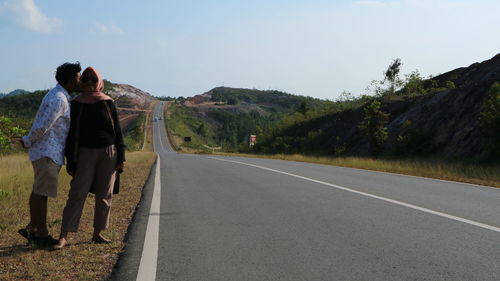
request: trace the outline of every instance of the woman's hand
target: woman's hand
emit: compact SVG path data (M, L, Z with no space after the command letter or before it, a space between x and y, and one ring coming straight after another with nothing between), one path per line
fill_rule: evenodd
M122 173L124 169L125 165L125 162L120 162L122 163L118 163L116 168L116 172L117 171L120 173Z

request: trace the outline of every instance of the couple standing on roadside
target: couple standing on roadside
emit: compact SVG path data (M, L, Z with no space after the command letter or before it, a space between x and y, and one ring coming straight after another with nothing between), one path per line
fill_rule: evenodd
M88 67L80 75L81 67L79 62L66 63L58 67L56 73L57 84L43 99L28 135L23 137L21 141L23 147L28 148L34 171L34 180L33 189L29 199L30 223L18 232L30 242L61 249L68 243L67 236L68 232L77 232L85 201L89 192L95 193L95 205L93 242L102 243L111 242L101 235L101 231L108 228L112 196L117 175L123 171L125 160L125 148L116 108L112 99L103 93L104 81L95 69ZM56 198L57 194L58 176L66 155L66 170L72 177L68 199L64 208L60 236L58 241L49 235L47 225L47 205L48 197ZM72 100L69 94L72 92L82 92Z

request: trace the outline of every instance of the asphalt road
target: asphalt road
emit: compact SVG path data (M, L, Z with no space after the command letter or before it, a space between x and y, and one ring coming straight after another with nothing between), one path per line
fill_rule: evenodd
M272 160L200 155L176 154L170 147L166 138L163 123L155 127L155 149L160 157L161 200L160 205L156 280L411 280L500 280L500 190L492 188L399 175L313 164ZM129 270L128 275L114 275L135 281L137 265L144 235L144 225L152 192L146 190L144 200L135 223L138 234L131 234L131 244L119 265L117 272Z

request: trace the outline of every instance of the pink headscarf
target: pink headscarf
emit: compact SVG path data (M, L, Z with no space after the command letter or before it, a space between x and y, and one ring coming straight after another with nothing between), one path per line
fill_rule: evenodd
M87 67L82 73L82 77L87 76L94 76L98 79L97 83L93 85L89 88L83 88L83 82L82 85L82 93L75 98L75 100L81 103L93 103L104 100L112 100L112 98L103 93L104 87L104 81L102 77L98 71L91 67ZM88 84L86 82L86 87Z

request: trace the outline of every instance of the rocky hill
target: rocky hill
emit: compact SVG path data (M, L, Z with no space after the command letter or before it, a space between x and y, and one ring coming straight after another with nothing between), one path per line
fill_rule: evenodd
M452 159L464 159L477 158L484 152L485 142L480 126L480 115L484 108L484 103L490 88L494 83L500 81L500 54L491 59L465 67L454 70L424 81L424 85L437 87L447 85L454 85L448 89L444 87L432 93L410 96L398 96L390 98L376 98L382 103L381 110L389 114L389 118L387 126L388 138L384 148L384 154L393 154L432 155ZM298 123L281 131L261 146L263 150L275 149L281 145L273 143L278 138L287 145L283 152L300 152L355 155L365 156L370 154L370 148L366 137L358 126L363 119L365 105L361 107L350 110L328 114L308 121Z
M154 98L148 93L130 85L124 84L117 84L106 81L105 92L114 99L118 107L140 109L148 109L150 104L154 101Z

